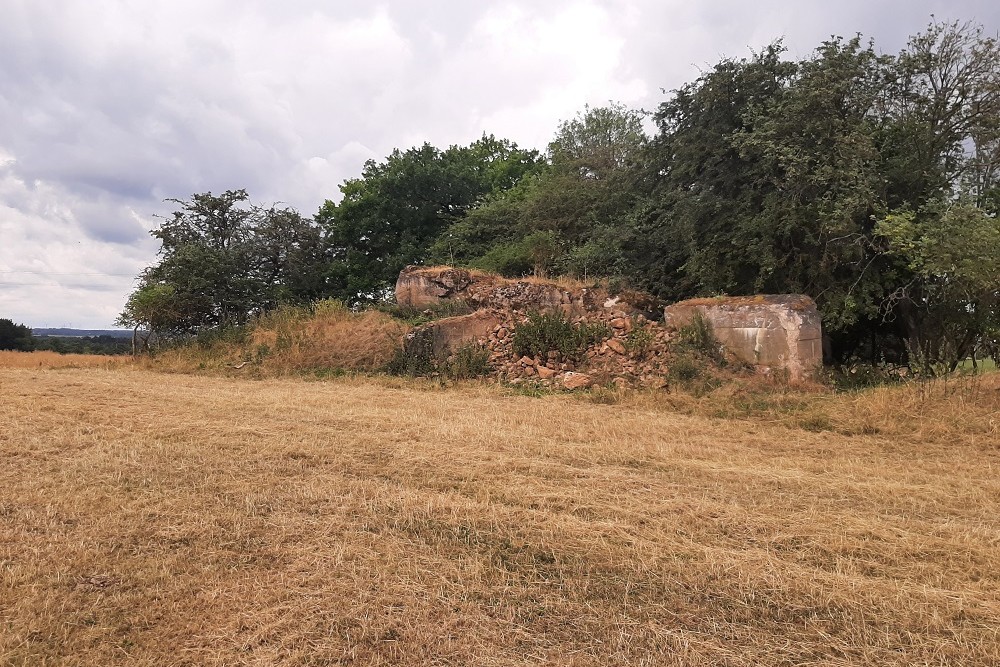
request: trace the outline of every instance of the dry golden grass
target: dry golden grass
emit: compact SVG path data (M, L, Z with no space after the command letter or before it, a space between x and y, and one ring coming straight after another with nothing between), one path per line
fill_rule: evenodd
M317 303L312 309L282 308L267 314L252 324L247 340L231 341L222 340L207 348L194 344L165 351L152 359L143 359L143 364L151 369L178 372L201 370L234 372L233 366L239 366L239 375L257 377L272 377L314 371L370 371L384 367L399 347L407 325L382 312L371 310L352 312L338 302L330 300Z
M203 665L432 665L1000 665L1000 442L997 380L927 398L918 387L854 396L798 395L805 407L791 406L793 394L773 394L727 419L712 415L728 404L722 399L604 393L529 398L486 384L439 389L432 384L353 378L321 383L277 378L255 382L131 370L0 371L0 664ZM750 400L734 393L727 403Z
M529 275L516 278L507 278L498 273L477 269L463 268L457 270L466 271L475 278L484 279L501 283L511 283L524 282L543 285L555 285L568 290L579 290L585 288L593 288L598 285L606 285L607 279L598 279L584 280L577 277L568 275L542 276ZM419 268L418 272L432 274L449 270L455 270L456 267L445 265L433 265Z
M35 351L31 352L9 351L0 350L0 368L101 368L114 367L132 362L131 356L117 356L78 354L61 354L50 351Z

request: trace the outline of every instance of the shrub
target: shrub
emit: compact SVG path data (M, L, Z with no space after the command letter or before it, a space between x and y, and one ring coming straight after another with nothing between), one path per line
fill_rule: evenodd
M677 340L679 345L699 354L716 363L724 363L724 357L721 351L721 345L715 336L710 322L699 312L695 312L694 316L690 322L679 328Z
M489 352L481 345L474 343L468 343L459 347L452 355L443 370L448 377L456 380L478 378L488 375L491 371L489 360Z
M206 350L212 349L216 346L240 346L247 342L249 335L249 329L245 326L227 326L221 327L207 328L200 330L197 334L195 339L196 343L201 349Z
M413 377L431 375L436 369L433 347L434 340L433 332L429 330L419 330L406 336L403 343L397 350L386 366L386 372L393 375L403 375Z
M641 359L647 355L654 341L654 334L650 330L634 325L632 329L627 333L624 343L626 350L630 356Z
M598 323L573 323L561 312L545 314L535 312L528 315L528 320L515 328L512 343L514 353L518 356L544 356L550 351L557 351L563 358L577 360L587 347L610 337L611 333L606 325Z
M673 383L678 383L683 384L694 380L701 376L702 372L702 366L695 357L689 354L682 354L675 355L670 365L668 371L668 379Z

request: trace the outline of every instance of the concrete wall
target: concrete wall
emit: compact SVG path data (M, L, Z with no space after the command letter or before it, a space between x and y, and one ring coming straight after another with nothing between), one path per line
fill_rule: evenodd
M803 295L760 295L748 297L727 297L689 300L668 306L665 310L666 324L679 327L690 322L697 312L712 325L716 337L730 352L743 361L761 367L787 370L791 380L803 380L822 364L822 341L821 318L813 300Z
M622 316L642 315L656 320L663 304L646 294L630 291L611 295L605 288L579 285L563 285L548 281L504 279L498 276L449 267L431 267L409 266L399 274L395 289L397 304L418 308L427 308L447 300L463 300L472 308L484 308L493 310L527 312L531 311L550 312L560 311L571 317L582 317L606 313L618 313Z

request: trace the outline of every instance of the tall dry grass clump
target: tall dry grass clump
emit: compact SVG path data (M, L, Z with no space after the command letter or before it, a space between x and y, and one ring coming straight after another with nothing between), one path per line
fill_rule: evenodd
M263 316L255 325L250 336L250 344L254 359L259 361L264 368L274 371L304 371L327 368L355 371L371 370L384 367L399 346L407 327L387 314L373 310L354 312L338 301L326 300L318 303L310 310L295 308L283 308Z
M268 377L315 372L370 371L384 367L398 348L408 326L389 315L375 310L352 311L339 301L323 300L310 307L283 307L262 315L245 328L219 332L207 339L195 340L182 346L167 350L146 361L149 367L159 370L182 372L201 370L215 371L238 369L242 375Z

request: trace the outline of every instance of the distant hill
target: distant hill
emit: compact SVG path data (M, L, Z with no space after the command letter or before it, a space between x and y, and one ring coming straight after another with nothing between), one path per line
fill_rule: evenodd
M33 328L32 332L34 336L47 336L70 337L78 338L83 337L111 336L117 338L129 338L133 335L131 330L88 330L65 328Z

